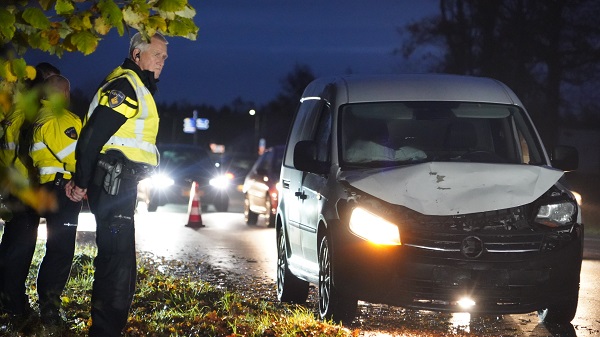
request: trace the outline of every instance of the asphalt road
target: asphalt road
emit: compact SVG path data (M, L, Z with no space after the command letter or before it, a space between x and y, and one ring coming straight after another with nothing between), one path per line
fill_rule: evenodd
M157 212L149 213L141 206L136 217L136 228L137 250L170 260L190 261L207 263L228 273L245 277L250 277L263 282L274 282L276 277L276 250L274 229L266 227L262 218L256 226L246 226L242 213L241 195L232 200L229 213L218 213L211 209L201 215L202 221L206 228L191 228L186 226L188 220L187 205L171 205L159 208ZM582 269L582 279L578 312L571 326L550 329L539 323L536 314L510 315L480 318L462 314L449 315L426 312L411 312L397 308L366 303L361 302L359 318L362 336L396 336L392 332L375 324L373 320L386 320L385 327L396 324L405 325L407 320L417 325L417 331L423 331L423 336L432 334L430 322L438 320L452 333L459 335L473 333L485 335L520 336L538 337L545 336L572 336L583 337L600 335L600 321L597 315L600 310L600 281L600 238L587 238L585 246L585 258ZM95 223L90 213L81 214L79 227L80 240L93 240Z

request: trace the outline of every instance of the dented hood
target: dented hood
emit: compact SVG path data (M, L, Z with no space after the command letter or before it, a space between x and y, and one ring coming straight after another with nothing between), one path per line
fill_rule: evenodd
M530 203L540 196L559 180L564 172L548 167L525 165L469 163L429 162L400 168L345 172L341 177L356 188L390 203L401 205L426 215L452 215L473 213L508 208Z

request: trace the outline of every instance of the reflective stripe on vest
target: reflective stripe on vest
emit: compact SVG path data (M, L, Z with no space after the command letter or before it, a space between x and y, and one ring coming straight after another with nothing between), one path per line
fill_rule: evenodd
M16 150L17 147L16 144L17 143L11 142L3 144L0 145L2 149L9 150Z
M74 152L76 148L77 143L75 142L74 142L63 149L57 153L54 154L58 159L62 161L63 159ZM34 152L42 149L46 149L47 147L45 143L41 142L35 142L31 147L31 152Z
M66 176L68 175L69 177L65 177L65 178L69 178L71 173L68 171L64 170L64 168L60 167L39 167L39 172L41 176L52 175L58 173L62 173ZM48 181L42 181L42 183L46 182Z

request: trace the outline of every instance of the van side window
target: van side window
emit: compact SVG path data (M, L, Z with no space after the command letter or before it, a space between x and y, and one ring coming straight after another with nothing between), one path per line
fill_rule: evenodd
M304 140L312 140L314 136L317 125L322 108L327 105L325 101L320 99L310 99L302 102L299 107L294 120L289 137L288 144L284 160L284 166L293 166L294 147L297 142Z
M331 129L331 110L328 104L324 104L322 110L314 139L317 144L317 160L324 162L328 162L330 159L330 151Z

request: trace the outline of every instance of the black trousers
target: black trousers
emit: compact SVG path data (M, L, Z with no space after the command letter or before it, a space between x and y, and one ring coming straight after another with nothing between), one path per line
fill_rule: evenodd
M88 187L88 197L91 210L94 214L97 223L96 240L98 252L94 262L95 270L92 297L92 307L91 311L92 323L89 334L91 336L121 336L122 331L126 324L130 307L133 300L135 290L137 270L136 259L134 217L137 195L137 180L122 179L118 194L114 196L108 195L98 183L96 178L96 182Z
M25 284L29 271L36 245L40 216L30 207L21 202L17 197L9 195L5 201L11 211L13 216L10 220L5 222L4 230L0 244L0 305L3 311L15 315L23 315L30 309L29 301L25 291Z
M82 207L82 202L72 202L66 195L63 186L58 186L53 183L48 183L41 186L45 189L54 194L58 203L58 209L54 212L42 214L46 219L47 234L46 251L38 272L37 281L37 288L39 299L40 314L43 316L54 316L58 314L61 303L61 295L67 282L71 268L74 254L77 230L78 217Z

